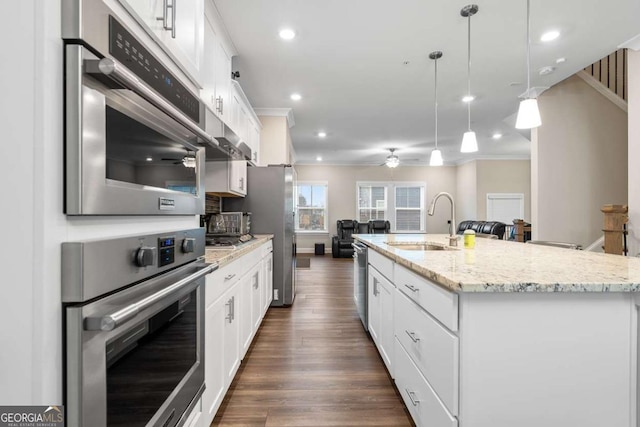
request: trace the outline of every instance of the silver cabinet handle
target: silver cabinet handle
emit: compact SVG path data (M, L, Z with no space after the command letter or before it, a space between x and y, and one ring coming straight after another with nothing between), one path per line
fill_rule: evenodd
M244 190L244 178L242 177L239 178L240 185L240 189L243 190Z
M235 296L232 296L225 305L229 307L229 313L227 317L224 319L227 319L231 325L234 319L234 310Z
M110 58L104 58L100 60L86 60L84 63L85 69L88 74L100 74L110 78L126 88L134 92L168 115L195 135L201 138L208 143L218 145L217 141L211 136L198 127L195 123L174 106L150 89L120 63Z
M406 387L405 390L413 406L417 406L420 402L419 400L415 399L415 392L409 391Z
M254 289L258 289L259 287L259 279L258 274L257 272L254 276L255 280L254 281Z
M163 0L163 17L157 17L156 19L163 22L163 29L168 30L166 31L171 31L172 38L176 38L175 28L176 16L176 0L173 0L170 5L168 0ZM168 12L170 8L172 16L171 21L171 26L168 25Z
M404 286L413 292L414 292L414 293L419 291L419 288L413 287L415 286L405 284Z
M415 332L410 332L406 330L405 331L406 333L415 344L421 340L415 336Z
M224 277L224 279L225 281L230 280L236 276L236 274L230 274Z
M220 107L221 96L219 96L215 98L215 108L218 113L220 113L221 110Z
M224 113L224 98L220 97L220 114L223 115Z
M98 330L105 331L112 331L133 318L140 312L156 303L167 296L180 290L186 287L196 280L208 274L217 269L217 264L208 265L208 266L149 296L127 306L115 312L99 317L87 317L85 320L85 330L92 331Z
M373 292L374 296L377 296L379 294L378 287L378 281L374 276L373 280L374 288L373 287Z

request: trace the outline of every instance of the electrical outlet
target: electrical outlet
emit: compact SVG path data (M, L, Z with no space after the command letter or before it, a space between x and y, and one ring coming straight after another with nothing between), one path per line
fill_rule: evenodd
M279 298L279 291L280 290L276 289L274 291L274 300L278 300Z

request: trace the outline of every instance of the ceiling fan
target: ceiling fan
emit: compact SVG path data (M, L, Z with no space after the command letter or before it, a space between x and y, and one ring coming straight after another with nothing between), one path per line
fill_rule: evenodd
M394 148L387 149L391 152L390 153L385 160L386 161L378 166L386 166L389 168L395 168L400 165L401 161L399 157L395 154L396 149ZM416 158L414 159L403 159L402 162L418 162L421 160Z
M161 161L172 161L174 165L175 164L183 164L185 167L190 168L195 168L196 166L196 156L190 152L187 152L189 153L181 158L161 158Z

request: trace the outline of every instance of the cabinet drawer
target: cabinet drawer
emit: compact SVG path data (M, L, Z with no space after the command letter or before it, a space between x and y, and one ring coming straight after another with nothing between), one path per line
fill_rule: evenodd
M445 289L423 277L419 276L401 265L396 265L395 272L395 283L398 288L440 322L453 331L458 331L458 295Z
M368 263L373 266L383 275L392 282L394 281L393 271L394 269L394 262L390 259L386 257L371 249L368 249L367 253L368 259Z
M243 257L231 263L226 265L210 274L206 277L205 294L205 307L207 307L214 302L235 283L236 283L247 270L245 262L245 257Z
M457 427L458 423L457 418L451 415L436 395L434 391L426 379L424 378L401 345L397 342L395 346L396 352L396 385L411 415L417 426L440 427Z
M394 304L395 320L395 335L408 354L448 409L454 415L458 415L459 341L457 337L442 326L401 292L397 291Z
M272 240L268 240L265 244L261 246L261 257L263 258L273 251L273 242Z

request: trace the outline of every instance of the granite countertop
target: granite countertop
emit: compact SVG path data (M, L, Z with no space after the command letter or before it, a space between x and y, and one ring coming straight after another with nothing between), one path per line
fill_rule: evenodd
M420 275L438 283L447 289L459 292L640 292L640 258L590 252L491 239L476 238L475 249L464 249L462 239L458 241L459 247L448 250L436 250L426 251L406 250L386 244L387 242L428 243L443 246L448 245L448 236L431 234L384 234L368 235L360 234L353 237L371 248Z
M274 235L271 234L267 235L254 235L255 239L234 248L227 248L221 249L210 247L206 247L205 256L205 262L210 264L217 263L219 268L231 262L252 251L268 241L273 239Z

